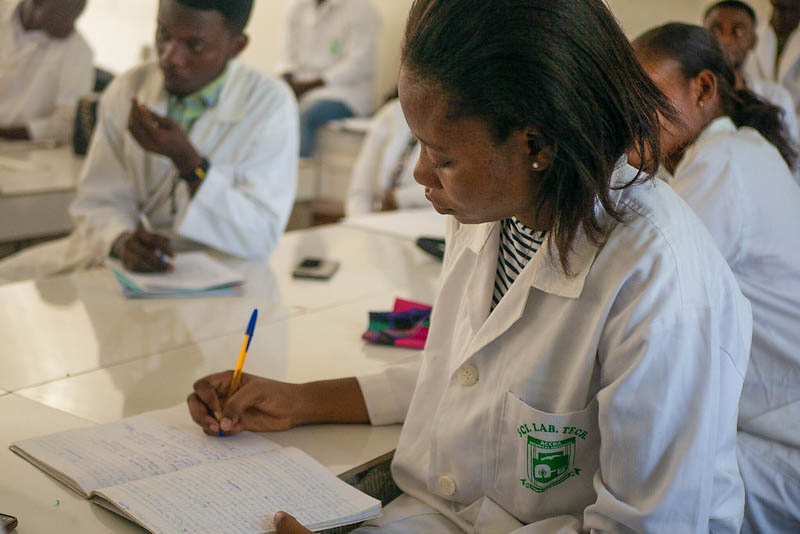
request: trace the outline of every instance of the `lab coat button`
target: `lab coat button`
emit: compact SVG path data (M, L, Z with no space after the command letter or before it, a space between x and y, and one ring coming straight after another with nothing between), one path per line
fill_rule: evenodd
M438 484L440 491L444 494L448 496L452 496L455 492L456 488L454 480L450 477L446 475L441 475L438 480Z
M468 387L475 385L478 381L479 375L477 367L471 364L467 364L462 367L459 371L459 380L462 386Z

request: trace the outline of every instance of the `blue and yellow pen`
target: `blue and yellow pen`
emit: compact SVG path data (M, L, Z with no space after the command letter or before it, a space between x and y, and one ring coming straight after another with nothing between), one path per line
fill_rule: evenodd
M229 388L227 396L228 400L238 389L241 381L242 371L248 350L253 337L256 322L258 313L258 309L254 309L244 336L237 363ZM223 432L220 430L218 435L222 436Z

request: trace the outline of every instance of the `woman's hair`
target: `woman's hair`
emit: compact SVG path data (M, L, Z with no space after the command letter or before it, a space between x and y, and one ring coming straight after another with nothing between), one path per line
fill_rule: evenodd
M683 76L688 80L694 78L706 69L716 76L719 97L723 113L731 118L738 128L746 126L756 129L777 148L789 167L793 169L798 156L786 127L783 110L764 101L748 90L735 90L736 80L735 73L718 42L712 33L702 27L679 23L670 23L650 30L634 41L634 48L655 57L663 57L675 60L680 64Z
M487 123L498 145L507 140L513 132L528 128L536 129L553 153L553 161L545 171L539 173L537 208L547 205L553 212L553 237L564 272L570 274L570 255L576 234L581 227L592 242L601 246L610 230L594 210L598 204L617 221L624 220L625 213L612 201L610 181L616 163L631 148L648 155L642 169L655 169L659 160L659 112L668 117L677 117L673 107L641 68L629 43L610 11L601 0L415 0L411 8L402 50L402 66L421 80L439 85L447 94L450 119L477 118ZM640 172L628 186L650 177Z

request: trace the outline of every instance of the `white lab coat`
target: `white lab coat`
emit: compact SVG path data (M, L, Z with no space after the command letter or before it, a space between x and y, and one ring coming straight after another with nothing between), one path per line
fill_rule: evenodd
M800 209L800 189L777 150L756 131L750 128L737 129L729 118L723 117L711 123L684 155L670 183L695 211L706 226L731 267L745 296L750 300L753 313L753 333L750 366L746 376L740 403L739 427L742 432L778 445L764 452L751 438L740 440L740 463L756 462L771 467L770 487L746 477L747 473L759 471L758 467L742 465L742 470L750 508L750 494L763 496L767 491L773 503L794 503L796 514L800 503L800 357ZM781 532L769 523L758 525L758 532ZM794 515L795 526L800 527L800 514ZM773 486L775 479L785 479L783 484ZM784 487L780 493L774 493L771 487ZM782 514L776 511L769 516L778 517Z
M746 80L748 89L767 102L778 107L783 110L785 125L793 141L797 144L800 139L800 126L792 97L784 86L764 79L756 79Z
M266 76L236 62L231 62L229 75L217 105L204 113L190 130L190 139L199 153L210 161L210 169L194 197L190 199L185 183L177 177L177 171L169 158L144 151L126 128L133 96L159 114L167 114L167 98L160 69L156 63L145 63L115 79L100 102L99 120L79 182L77 198L71 208L76 229L66 240L25 251L0 263L0 280L7 281L44 277L97 264L107 256L114 241L122 232L134 230L139 223L138 214L143 212L157 229L167 229L167 234L195 242L243 258L261 258L275 248L284 230L294 201L297 183L299 131L297 107L293 94L284 82ZM177 184L173 203L172 184Z
M419 503L418 509L433 508L470 533L664 532L675 533L739 532L744 496L736 461L737 403L747 365L751 330L750 308L700 220L666 184L656 181L613 192L617 205L629 211L628 222L616 225L601 250L580 234L575 243L571 277L562 274L555 249L550 257L550 237L528 264L494 311L489 313L498 260L499 224L461 225L451 220L439 294L435 301L430 333L423 357L359 379L373 425L405 421L392 472L398 486ZM626 165L615 173L613 185L627 183L636 171ZM406 498L401 504L411 516L415 511Z
M744 66L746 80L763 79L778 83L785 87L792 97L796 113L800 116L800 31L795 30L790 36L782 54L780 62L776 70L777 37L768 20L764 20L758 29L759 37L755 50L749 54Z
M406 122L399 100L395 99L385 105L373 118L363 143L351 177L346 207L347 216L366 214L373 212L375 205L380 203L389 188L394 172L406 152L413 135ZM399 209L431 206L425 197L424 190L414 179L413 172L421 150L418 145L404 160L404 165L394 192L395 198Z
M87 43L77 30L64 40L53 39L42 31L23 31L18 12L19 1L0 0L0 127L14 127L25 126L34 140L54 140L66 142L71 138L78 99L91 91L94 83L93 54Z
M346 104L355 115L370 115L374 109L373 82L377 65L378 39L382 22L380 15L370 0L328 0L318 9L315 0L293 0L288 10L283 37L282 49L277 69L279 74L292 73L299 82L323 79L325 86L306 93L300 101L303 106L321 99L340 101Z

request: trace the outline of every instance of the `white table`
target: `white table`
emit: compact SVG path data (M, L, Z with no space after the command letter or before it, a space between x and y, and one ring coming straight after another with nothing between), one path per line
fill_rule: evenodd
M369 373L393 362L420 357L417 351L368 345L359 338L368 325L368 310L390 310L395 296L432 302L440 264L415 248L412 241L340 226L334 226L288 234L268 262L249 263L226 259L248 277L245 297L180 300L125 300L108 271L98 270L43 281L8 285L0 288L0 389L0 423L4 439L0 453L0 511L20 517L19 533L60 532L66 533L143 532L139 528L96 505L88 503L7 450L10 442L72 428L104 422L177 405L173 414L185 424L191 425L183 402L196 378L233 366L250 310L258 305L260 315L245 371L286 381L299 382ZM302 448L338 475L392 452L397 442L400 426L329 425L307 427L268 436L277 442ZM340 260L343 265L331 281L319 282L292 279L289 272L303 256L321 256Z
M3 341L0 353L0 388L12 391L116 365L231 334L241 335L253 308L259 308L259 328L272 321L349 303L381 291L433 301L440 264L416 248L411 241L371 234L337 225L287 234L268 262L245 262L229 258L224 261L244 274L247 280L244 297L165 300L130 300L123 297L111 272L103 269L40 281L30 281L0 286L0 337ZM321 256L341 261L341 268L329 282L295 280L290 276L293 268L304 256ZM391 302L385 302L385 309L391 309Z
M19 395L98 423L110 422L183 402L197 378L234 367L243 335L242 331L120 364L101 368L75 376L15 391ZM360 337L368 325L368 310L390 310L396 292L388 291L343 305L257 326L245 366L246 372L282 381L301 382L350 376L378 371L387 364L419 357L420 352L406 349L368 345Z
M5 242L64 233L71 231L72 225L68 210L74 198L83 158L76 156L69 145L56 146L31 143L0 143L0 242Z

